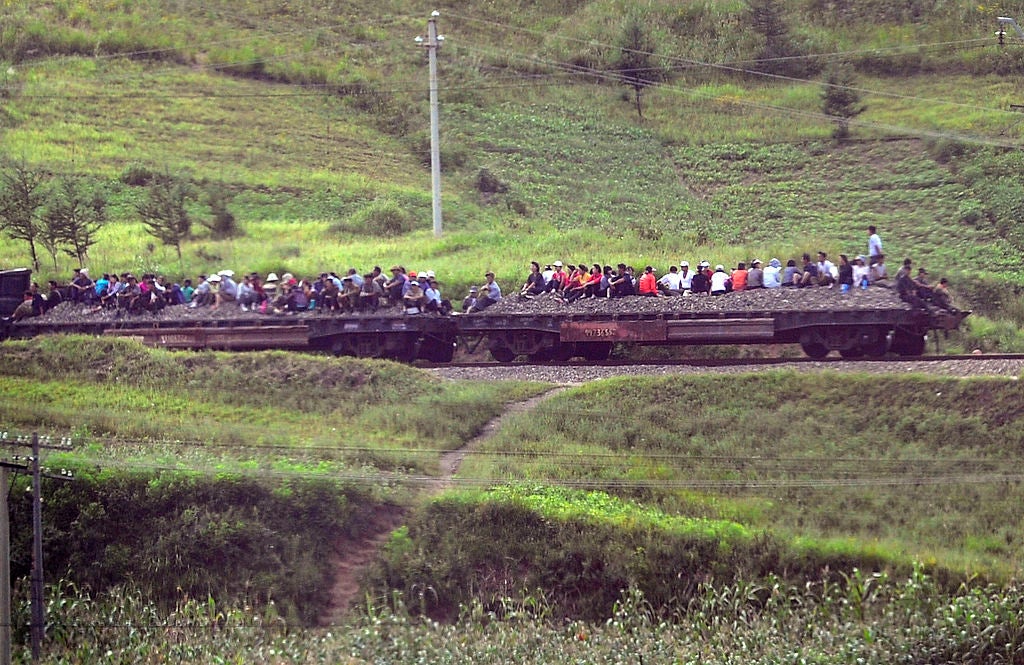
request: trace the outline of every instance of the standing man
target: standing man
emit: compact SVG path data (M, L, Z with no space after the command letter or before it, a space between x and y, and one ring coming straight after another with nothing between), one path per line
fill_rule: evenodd
M867 228L869 233L868 248L869 266L878 262L883 253L882 245L882 241L876 230L875 225L871 225Z

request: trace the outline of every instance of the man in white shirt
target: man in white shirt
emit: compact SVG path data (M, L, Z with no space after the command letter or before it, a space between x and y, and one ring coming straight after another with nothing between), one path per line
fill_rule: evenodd
M676 265L672 265L667 273L658 281L659 288L665 295L682 295L680 280Z
M818 273L818 284L831 287L836 282L838 275L838 270L833 263L828 260L826 252L819 250L817 263Z
M690 271L688 262L683 260L680 264L679 281L680 279L680 290L684 293L691 291L692 286L693 272Z
M879 258L883 254L882 247L882 241L880 237L877 233L875 225L870 225L868 228L869 235L868 248L868 255L869 263L873 264L877 262Z

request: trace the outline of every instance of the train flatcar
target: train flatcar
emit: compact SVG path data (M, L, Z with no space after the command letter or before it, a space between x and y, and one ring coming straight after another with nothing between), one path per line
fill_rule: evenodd
M820 358L835 350L845 358L878 357L890 352L906 356L922 355L929 331L956 329L969 312L911 305L900 300L890 288L878 287L846 293L824 287L755 290L718 296L595 298L568 304L552 294L529 299L511 295L480 313L443 316L432 314L406 314L396 307L355 314L305 312L295 315L263 315L226 306L213 313L207 308L169 307L156 315L144 312L134 315L65 303L46 315L4 325L2 336L22 338L45 334L73 333L132 337L153 346L176 349L220 349L229 350L296 349L362 357L387 358L408 362L420 359L440 363L451 362L458 346L470 352L484 347L498 361L509 362L522 357L538 362L583 358L594 362L607 358L616 344L631 346L660 345L798 344L809 357ZM26 271L7 271L20 301L21 284L29 278Z

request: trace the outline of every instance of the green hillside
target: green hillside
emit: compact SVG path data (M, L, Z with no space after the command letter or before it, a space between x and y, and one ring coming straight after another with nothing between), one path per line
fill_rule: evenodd
M1023 99L1024 45L1013 32L998 46L996 15L1024 15L1024 3L988 7L966 2L919 1L907 9L879 2L787 1L666 3L575 2L440 4L314 2L7 3L0 48L6 71L0 144L5 157L54 176L80 175L104 187L109 218L88 258L103 269L154 269L176 277L227 264L240 269L311 271L400 260L439 271L454 290L478 280L485 265L516 282L526 261L581 253L589 260L673 261L706 256L726 263L762 255L792 256L809 249L860 254L866 223L879 225L889 251L966 279L978 271L1022 283L1024 274L1014 257L1024 245L1024 189L1018 181L1022 118L1009 107ZM146 182L162 175L193 185L194 234L183 245L183 259L144 231L134 204L146 195ZM439 55L445 235L434 240L431 229L426 55L414 42L435 7L446 42ZM822 76L840 59L854 66L853 86L866 110L852 120L850 141L832 141L833 119L822 114ZM244 236L226 239L199 224L212 218L203 191L223 191ZM643 90L640 118L632 91L615 73L624 53L642 57L653 85ZM64 277L78 260L40 250L43 275ZM0 265L28 264L27 242L3 240ZM639 26L642 48L622 50L628 25Z

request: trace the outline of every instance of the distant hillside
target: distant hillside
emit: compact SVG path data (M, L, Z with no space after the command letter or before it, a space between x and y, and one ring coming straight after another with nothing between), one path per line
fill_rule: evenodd
M0 45L6 68L0 151L47 174L80 175L104 186L109 221L88 256L106 268L152 269L183 276L226 263L245 269L311 272L345 263L363 266L400 259L444 271L455 289L478 280L485 265L515 277L526 261L580 251L597 260L665 261L707 255L728 262L771 253L784 258L806 250L860 253L866 224L878 224L892 251L956 273L987 272L1022 283L1024 273L1013 258L1024 248L1024 189L1019 182L1022 118L1010 106L1024 102L1024 43L1012 32L998 45L996 15L1024 16L1024 1L993 7L937 0L908 3L753 0L746 2L554 2L425 6L407 2L214 2L201 4L153 0L130 3L8 3ZM414 41L434 8L446 43L439 54L445 239L429 237L431 223L426 54ZM136 208L154 177L169 177L192 187L188 208L196 223L180 260L140 226ZM822 114L823 78L840 60L852 66L853 78L844 86L866 110L851 119L849 141L834 142L835 119ZM230 240L202 225L213 218L209 192L219 192L245 235ZM4 239L0 265L26 264L27 244ZM76 261L57 251L56 261L43 261L43 273L64 277Z

